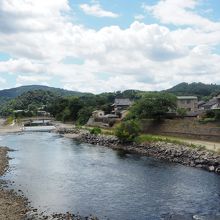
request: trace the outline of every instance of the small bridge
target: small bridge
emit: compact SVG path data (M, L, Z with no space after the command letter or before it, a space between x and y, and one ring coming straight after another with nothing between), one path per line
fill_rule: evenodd
M39 124L43 124L50 123L55 120L53 117L46 117L42 116L44 117L40 116L42 117L37 116L39 117L34 117L22 118L20 122L25 126L25 125L29 125L29 127L32 123L36 122L35 123Z
M20 121L24 123L24 122L39 121L50 120L48 121L53 121L56 119L53 117L43 116L40 116L36 117L27 117L19 119L22 120Z

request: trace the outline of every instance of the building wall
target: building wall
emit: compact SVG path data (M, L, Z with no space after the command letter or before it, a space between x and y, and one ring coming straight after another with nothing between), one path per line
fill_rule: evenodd
M100 118L104 116L104 111L95 111L97 112L93 112L93 117L96 118Z
M220 141L220 122L212 123L208 123L204 124L199 122L197 119L193 119L191 118L189 119L167 119L160 123L150 120L143 120L142 123L142 128L144 133L168 135L180 137L186 137L193 138L201 140L218 141Z
M196 99L190 100L192 99L178 99L177 102L177 107L179 108L183 108L189 110L187 111L191 111L194 112L198 110L198 101Z

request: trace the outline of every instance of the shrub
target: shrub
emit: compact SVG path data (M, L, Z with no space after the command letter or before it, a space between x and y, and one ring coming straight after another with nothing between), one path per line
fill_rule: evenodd
M214 118L215 116L215 112L212 110L208 110L206 113L206 118Z
M14 119L14 117L12 116L8 116L10 117L7 117L5 124L8 125L13 123Z
M95 127L90 130L90 134L92 134L97 135L102 133L101 129L97 127Z
M215 119L218 121L220 121L220 110L216 110L215 113Z
M118 125L115 130L115 135L123 142L130 142L134 141L134 139L138 136L140 131L140 127L138 122L134 120L127 120L129 121L125 121Z

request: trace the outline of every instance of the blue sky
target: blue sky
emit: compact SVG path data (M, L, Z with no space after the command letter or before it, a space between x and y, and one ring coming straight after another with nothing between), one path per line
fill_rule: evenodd
M91 4L89 3L92 1L76 1L72 0L70 3L71 7L72 7L76 14L76 18L78 22L90 28L93 28L97 30L103 27L112 25L116 25L121 27L122 28L128 28L130 25L134 20L135 15L143 14L144 12L142 5L145 2L149 3L147 4L152 4L158 2L154 0L143 1L139 0L132 1L122 0L119 1L117 0L110 0L112 1L107 0L99 1L103 8L113 12L119 15L119 17L115 19L109 18L110 17L105 17L101 19L99 17L91 16L85 16L85 13L80 9L79 5L83 3ZM157 21L151 16L147 16L147 14L145 19L143 19L145 23L151 24Z
M0 13L0 89L32 84L41 84L69 89L96 93L129 89L154 90L163 90L183 81L188 82L200 81L206 83L215 83L220 84L220 2L215 0L138 0L134 1L120 0L55 0L51 1L39 0L1 0Z

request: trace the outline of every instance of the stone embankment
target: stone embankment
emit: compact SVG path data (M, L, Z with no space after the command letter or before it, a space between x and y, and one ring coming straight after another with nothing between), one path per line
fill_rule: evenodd
M220 155L216 153L206 150L200 147L196 148L191 147L187 145L182 144L178 144L163 142L148 142L140 144L133 143L131 144L121 144L117 137L108 135L98 135L90 134L87 130L73 129L61 129L57 131L57 132L63 135L77 140L81 142L109 147L113 149L120 150L124 150L132 153L136 153L147 156L168 161L182 164L188 166L200 168L213 172L220 174Z

